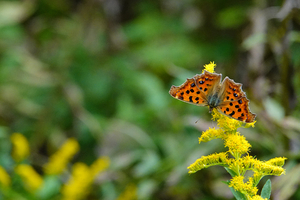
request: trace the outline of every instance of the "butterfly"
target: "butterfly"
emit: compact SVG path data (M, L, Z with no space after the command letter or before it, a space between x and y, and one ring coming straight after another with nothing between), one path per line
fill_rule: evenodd
M245 92L241 89L242 84L234 82L233 80L227 77L221 83L222 74L212 73L205 70L202 74L197 74L192 78L185 81L182 85L178 86L172 86L169 92L171 96L182 101L196 105L201 106L209 106L210 112L215 108L221 113L227 116L240 121L248 123L254 122L256 115L252 113L249 108L249 101L246 97Z

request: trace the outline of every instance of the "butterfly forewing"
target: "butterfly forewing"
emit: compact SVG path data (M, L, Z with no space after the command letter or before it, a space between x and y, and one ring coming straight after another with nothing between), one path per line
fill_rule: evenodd
M222 96L221 98L223 102L230 101L235 101L241 99L241 98L246 96L244 91L243 91L241 87L243 85L239 83L236 83L231 79L227 77L226 77L222 83L221 92L222 90Z
M199 74L195 76L194 77L196 83L198 88L205 93L206 96L215 92L216 92L217 88L219 88L221 77L222 76L221 74L211 73L206 71L205 70L203 74Z
M187 79L186 82L179 86L172 86L169 92L171 96L182 101L193 104L202 106L207 105L207 101L204 93L199 90L195 83L195 82L193 78L191 79Z

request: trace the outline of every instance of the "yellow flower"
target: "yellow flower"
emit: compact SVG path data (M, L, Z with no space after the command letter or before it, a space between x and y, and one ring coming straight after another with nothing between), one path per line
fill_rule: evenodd
M24 164L20 164L22 165L17 165L16 169L15 167L15 172L20 175L26 186L27 186L32 190L36 190L41 187L42 183L43 185L43 180L41 176L34 170L32 166Z
M255 187L253 183L253 179L250 177L247 183L244 183L244 176L236 176L232 178L229 184L229 187L231 187L237 191L238 191L246 195L254 196L257 192L258 191L257 187Z
M224 136L224 131L221 129L210 128L207 130L202 132L201 138L200 136L199 139L199 143L203 142L207 142L211 140L219 138L223 138Z
M125 191L116 199L119 200L136 200L137 198L137 189L136 185L132 184L128 184L130 185L126 186Z
M254 195L256 196L250 197L250 200L269 200L266 198L262 198L262 197L258 195Z
M11 182L10 176L9 175L6 171L1 165L0 168L0 184L4 186L10 186Z
M271 159L268 161L266 161L266 164L274 165L280 167L284 165L285 161L287 158L283 157L278 157L276 158Z
M71 138L67 140L58 151L51 156L48 163L44 166L45 173L50 174L59 174L65 169L67 164L72 158L79 150L79 145L77 141L73 138Z
M88 190L93 181L93 177L91 171L87 165L83 163L75 163L72 168L72 176L68 182L63 186L62 191L62 195L65 197L62 199L68 200L72 200L83 199L88 194Z
M110 163L110 161L109 157L104 156L99 158L90 166L90 167L92 175L95 176L101 172L105 170L109 167Z
M25 159L30 153L30 149L29 144L27 140L22 134L18 133L13 133L11 136L12 145L13 145L12 153L12 157L13 157L15 161L19 162Z
M235 133L237 129L238 128L243 126L243 122L236 120L219 113L216 109L213 109L212 114L212 118L213 120L217 120L218 126L222 129L227 133Z
M62 191L63 199L66 200L71 200L84 199L87 195L92 184L96 176L97 175L101 172L108 168L108 167L110 163L110 158L104 156L99 158L89 167L83 163L75 163L72 168L72 175L68 182L63 186Z
M221 152L223 153L217 153L206 156L203 156L195 161L195 162L188 167L189 171L188 173L194 173L202 169L207 168L211 166L218 165L228 165L231 161L231 159L228 159L227 153L225 152Z
M204 70L208 71L209 72L214 73L214 69L216 65L214 62L215 61L208 63L210 64L206 64L204 65L204 69L202 72L203 74Z
M228 147L229 149L229 151L234 157L238 158L243 154L248 152L251 146L245 138L245 137L241 135L237 132L236 134L229 134L226 138L224 143L225 147Z

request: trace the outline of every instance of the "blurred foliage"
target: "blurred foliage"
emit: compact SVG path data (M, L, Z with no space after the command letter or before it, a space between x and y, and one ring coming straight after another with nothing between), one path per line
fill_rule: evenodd
M12 176L16 164L11 157L10 135L14 132L22 133L29 140L31 152L27 162L45 179L42 167L67 139L73 136L79 142L80 150L62 175L46 181L53 186L44 188L49 193L56 194L58 185L65 184L72 171L72 163L82 162L89 166L100 156L109 156L111 163L110 168L95 179L89 199L120 199L124 196L133 199L135 195L129 195L128 190L137 191L137 199L233 199L231 193L222 181L226 181L225 171L220 168L211 168L189 176L186 167L202 155L223 151L221 142L215 141L198 145L198 138L203 130L214 126L207 109L175 101L168 93L171 84L178 85L202 70L202 66L214 60L217 65L216 72L242 83L249 99L251 110L257 114L256 129L239 131L248 138L252 146L251 154L262 160L282 156L287 157L287 175L272 179L272 199L300 199L299 181L300 163L300 128L299 124L300 112L299 96L300 92L300 0L225 1L135 0L94 0L90 1L26 0L0 1L0 165ZM20 178L14 176L10 188L27 200L37 198L22 186ZM15 199L2 189L1 199ZM55 198L48 193L43 199Z

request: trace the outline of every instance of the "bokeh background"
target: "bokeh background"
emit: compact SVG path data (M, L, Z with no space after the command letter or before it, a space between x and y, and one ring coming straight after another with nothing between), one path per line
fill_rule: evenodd
M299 183L300 179L300 102L300 0L211 1L207 0L140 0L12 0L0 1L0 163L12 181L6 186L1 186L1 199L60 199L65 197L61 191L72 175L72 167L79 162L89 166L104 155L110 159L109 167L95 177L81 199L146 199L180 200L213 199L219 200L234 199L229 189L223 182L231 178L222 167L212 167L188 176L187 167L201 156L225 150L220 140L198 144L198 138L205 129L216 126L206 108L187 104L174 99L167 93L172 84L179 85L189 78L202 71L203 65L213 61L217 64L216 71L241 83L250 101L251 110L258 115L255 128L240 129L252 146L250 154L261 160L282 156L287 157L286 175L279 177L267 177L272 179L272 200L300 199ZM77 141L80 149L67 163L62 173L50 177L43 168L50 158L70 137ZM47 186L33 191L14 169L21 163L31 166ZM11 135L16 132L21 133L29 141L30 155L21 162L11 156L12 146Z

